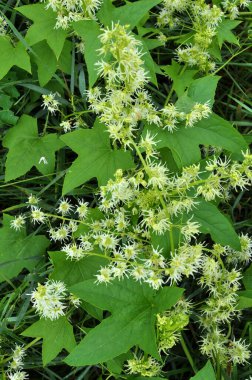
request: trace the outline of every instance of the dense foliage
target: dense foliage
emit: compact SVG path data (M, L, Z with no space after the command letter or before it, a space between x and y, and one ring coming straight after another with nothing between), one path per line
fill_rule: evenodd
M3 379L93 379L252 380L252 313L252 254L250 193L252 177L251 132L251 24L252 6L249 0L138 0L134 1L90 0L0 1L0 120L2 149L0 195L3 212L0 234L0 283L2 298L0 302L0 360Z

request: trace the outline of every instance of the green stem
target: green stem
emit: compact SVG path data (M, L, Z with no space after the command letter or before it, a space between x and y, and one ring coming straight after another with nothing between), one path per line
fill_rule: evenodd
M251 48L251 45L249 45L249 46L243 49L238 51L237 53L232 56L221 66L210 75L214 75L213 76L215 75L227 65L231 60L245 51Z
M182 335L182 334L181 332L180 342L184 351L185 354L195 374L196 373L198 372L198 370L190 353L188 349L185 341Z
M49 112L47 112L46 119L43 131L42 135L44 136L46 133L46 131L48 123L49 116Z

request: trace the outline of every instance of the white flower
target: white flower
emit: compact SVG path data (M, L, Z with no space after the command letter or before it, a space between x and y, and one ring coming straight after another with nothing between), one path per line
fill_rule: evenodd
M66 199L61 200L59 205L57 209L58 212L63 215L63 216L68 214L73 210L73 206L69 203L68 199Z
M60 103L55 99L56 95L57 94L49 93L51 94L43 95L42 94L43 102L43 108L47 108L49 112L53 114L57 111L59 110L59 105Z
M8 375L8 379L11 380L24 380L28 379L28 374L26 372L22 371L17 371L15 372L10 372L6 375Z
M66 133L70 131L71 131L72 127L71 122L68 120L64 121L63 120L60 124L60 127L64 129L62 130Z
M16 216L15 219L13 219L10 223L11 228L12 228L17 231L21 230L22 226L23 228L25 224L25 217L22 215L18 215L20 216Z
M77 214L78 212L79 219L84 220L87 215L89 210L88 207L88 203L83 201L84 200L78 200L79 205L78 206L76 209Z
M34 207L33 207L31 211L31 216L33 223L44 223L46 219L46 215L45 214L40 208Z
M39 163L39 164L43 163L43 164L47 165L48 163L47 159L43 156L41 158L40 156Z
M96 275L97 281L96 279L96 283L109 283L112 279L112 272L111 268L107 267L103 267L99 270L99 274Z

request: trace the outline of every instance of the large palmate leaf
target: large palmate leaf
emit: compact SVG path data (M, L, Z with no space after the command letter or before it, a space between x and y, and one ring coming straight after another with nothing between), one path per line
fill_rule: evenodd
M30 59L24 47L20 41L15 48L11 43L8 37L2 36L0 36L0 48L1 56L0 75L0 79L2 79L8 72L13 66L17 66L30 73L31 72Z
M98 20L106 26L111 26L112 22L116 23L118 22L124 25L129 25L133 29L140 21L144 17L148 11L156 5L160 3L163 0L140 0L136 2L127 2L127 4L120 7L113 7L111 0L104 0L102 6L97 14Z
M16 276L25 268L31 271L41 258L49 244L50 243L45 236L26 235L25 229L18 231L14 231L10 226L10 224L13 219L10 215L4 215L3 220L3 226L0 230L0 283Z
M61 28L55 28L57 14L50 9L45 9L45 4L33 4L22 6L16 9L25 16L33 21L33 25L30 26L25 37L25 38L29 45L33 45L41 41L46 40L48 44L54 53L58 60L64 45L65 40L67 36L67 31Z
M110 311L112 315L101 322L98 326L91 330L76 348L71 353L66 360L67 364L75 366L91 365L106 361L126 352L135 345L139 346L146 352L159 359L156 342L155 327L156 314L168 309L178 301L184 290L174 287L166 287L158 291L155 291L147 285L138 283L131 279L125 279L120 281L116 280L109 284L98 284L94 286L94 280L88 280L75 285L70 289L75 295L101 309Z
M18 177L26 173L34 166L43 174L48 174L54 172L55 160L55 152L63 146L64 146L63 142L58 139L57 135L52 133L42 137L38 137L37 122L36 118L26 115L22 115L15 127L12 127L7 133L3 141L3 145L9 149L7 156L6 165L5 181L9 181Z
M97 121L96 121L93 128L91 129L75 131L62 136L61 138L72 150L78 154L78 158L73 162L66 175L63 187L63 194L65 194L76 187L83 184L92 178L96 177L100 186L107 183L108 179L112 178L117 169L128 169L134 167L134 164L130 152L121 150L114 150L111 148L108 134L104 126Z
M44 367L52 360L65 348L69 353L74 348L76 344L72 325L68 321L66 317L61 317L56 320L41 319L33 324L22 333L21 335L29 337L38 337L43 338L42 353L42 358Z

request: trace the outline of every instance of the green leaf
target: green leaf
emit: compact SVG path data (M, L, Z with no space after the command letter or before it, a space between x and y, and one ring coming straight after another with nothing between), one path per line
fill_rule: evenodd
M121 354L126 352L135 345L139 345L141 349L159 359L156 342L155 329L155 322L156 314L168 309L176 303L183 293L183 290L175 287L166 287L156 292L147 285L138 283L131 279L125 279L120 281L116 280L111 284L106 285L102 284L94 285L94 280L88 280L81 283L77 284L70 289L75 295L101 309L110 311L112 315L104 320L96 327L90 331L87 335L65 360L68 365L79 366L90 365L104 362L114 358Z
M123 25L129 25L132 30L136 25L137 25L150 9L161 2L163 0L140 0L136 2L131 3L127 1L127 4L120 7L114 7L110 0L104 0L102 6L97 14L98 20L106 26L111 26L111 22L116 23L118 22Z
M224 42L225 41L226 41L233 44L239 45L239 42L236 37L231 30L235 28L242 22L233 20L223 19L222 21L217 28L217 37L220 48L221 48Z
M211 236L214 242L224 245L228 245L236 250L240 250L240 240L234 229L232 225L229 221L218 209L215 205L211 203L204 200L199 200L199 204L197 206L193 211L193 220L200 224L200 231L203 233L209 233Z
M29 28L25 38L29 45L33 45L45 39L58 60L64 45L65 40L67 36L67 31L60 28L56 29L55 27L57 14L50 9L45 10L45 4L34 4L22 6L16 9L25 16L30 19L34 22Z
M58 68L65 73L70 75L71 74L72 56L72 47L73 45L71 41L66 40L64 44L64 46L60 56L58 60Z
M216 380L216 378L214 370L210 361L209 359L208 361L204 367L194 376L189 379L191 380Z
M61 317L54 321L47 319L41 319L33 324L24 331L21 335L28 337L38 337L43 338L42 353L43 366L47 365L50 362L65 348L69 353L73 350L76 345L75 338L73 332L73 327L68 321L66 317Z
M243 275L242 281L247 291L248 290L252 290L252 265L250 265L250 266L245 272Z
M246 291L241 291L237 292L238 297L239 295L238 302L238 303L236 307L239 311L240 310L248 308L251 308L252 306L252 290L244 290Z
M0 79L2 79L9 71L13 66L17 66L26 71L30 73L31 73L30 58L21 42L17 43L17 44L14 48L13 46L8 38L4 36L0 36L0 46L1 56L0 75Z
M199 122L193 128L178 127L178 130L171 134L167 130L163 130L156 126L152 125L146 127L144 134L145 135L147 130L156 135L157 142L157 148L169 147L176 163L179 168L190 165L197 162L201 159L201 154L200 147L201 144L224 148L226 150L232 153L236 153L240 155L242 150L244 151L247 149L247 145L241 134L227 121L213 113L208 119L204 119Z
M11 97L5 94L0 93L0 107L3 109L10 109L11 105L12 107L13 102L11 101Z
M194 101L196 102L203 103L210 101L210 103L211 107L214 103L215 94L218 82L221 78L218 76L205 76L205 77L194 80L190 85L188 89L187 95Z
M195 76L198 71L198 70L187 69L183 72L183 66L179 65L175 60L172 60L172 65L162 66L162 70L172 79L173 83L173 88L179 98L193 81L193 77Z
M49 244L50 243L45 236L26 235L25 229L18 231L16 231L10 227L10 223L13 219L11 216L4 214L3 219L3 226L0 230L0 282L3 282L16 276L25 268L31 271L41 258Z
M10 110L0 110L0 122L2 122L4 124L11 125L15 125L18 119L18 117L14 115L14 113Z
M66 253L61 251L55 252L49 252L49 255L52 261L54 268L53 272L50 276L51 279L59 281L63 281L68 287L82 281L90 279L95 279L94 275L97 273L101 266L107 265L107 260L99 257L93 256L87 256L80 260L76 261L67 259Z
M121 150L112 150L110 144L108 133L103 125L96 120L93 129L75 131L62 136L61 138L72 150L78 154L78 158L72 164L65 177L63 188L63 194L65 194L76 187L83 184L92 178L96 177L100 186L106 184L109 179L112 178L115 172L119 168L124 170L135 167L130 152Z
M10 149L7 155L5 180L9 181L21 176L30 170L34 165L43 174L48 174L54 172L55 162L55 151L56 151L65 145L58 139L57 135L52 133L42 137L38 137L37 122L36 118L26 115L22 115L15 127L12 127L7 133L3 140L3 145ZM41 156L45 158L47 162L47 165L41 160Z
M33 49L36 54L34 58L38 68L38 77L40 85L43 86L48 83L54 74L57 68L57 61L55 55L54 55L52 50L49 46L45 41L41 41L33 46Z
M84 55L87 66L88 73L89 77L89 87L91 88L95 83L98 78L97 69L95 64L99 61L100 57L97 49L100 49L102 45L100 41L99 36L101 33L100 27L98 23L94 21L88 20L83 20L74 23L73 25L74 29L80 37L84 39L85 45L85 50Z
M134 37L140 41L142 45L141 49L143 54L142 59L144 63L144 67L151 82L157 86L158 86L156 77L156 73L162 74L162 73L159 67L154 61L148 49L148 47L145 40L137 36Z

